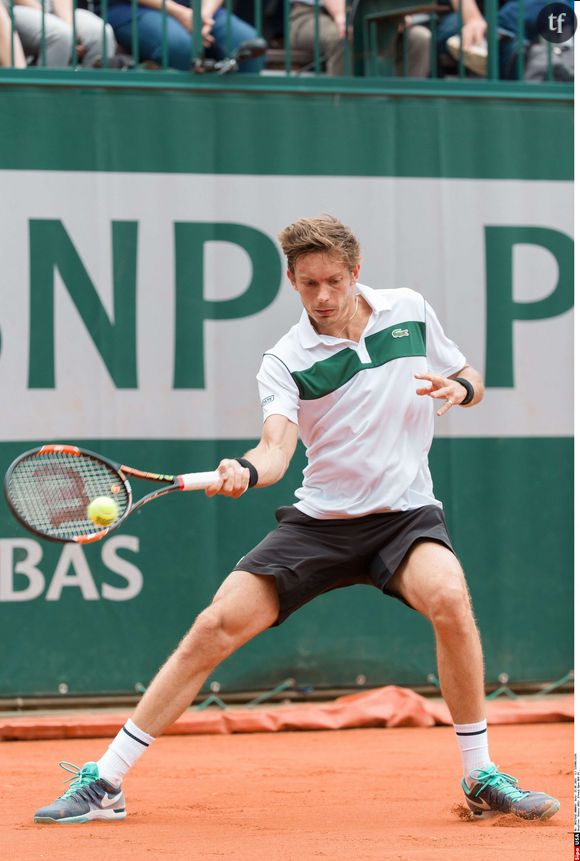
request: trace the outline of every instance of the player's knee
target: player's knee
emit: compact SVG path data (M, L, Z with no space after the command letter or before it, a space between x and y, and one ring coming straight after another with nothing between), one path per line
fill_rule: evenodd
M182 654L186 658L190 655L198 661L201 655L206 655L210 664L214 664L224 659L236 647L231 635L228 631L228 627L223 614L215 605L211 605L199 614L191 630L182 643Z
M452 628L459 633L462 628L472 625L472 611L469 596L463 576L451 575L446 579L441 581L433 592L429 605L429 616L435 628Z

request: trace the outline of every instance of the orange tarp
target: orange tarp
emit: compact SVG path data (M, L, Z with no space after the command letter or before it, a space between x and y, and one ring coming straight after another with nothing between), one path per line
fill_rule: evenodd
M274 732L297 730L319 730L382 727L426 727L452 724L448 708L442 701L425 698L411 690L394 686L381 688L343 696L331 702L251 707L210 708L199 711L191 708L167 730L167 734L216 734ZM131 712L78 712L63 714L31 714L0 717L0 740L109 737L116 734ZM524 697L517 700L499 699L487 702L488 724L543 723L573 720L573 695L561 695L544 698Z

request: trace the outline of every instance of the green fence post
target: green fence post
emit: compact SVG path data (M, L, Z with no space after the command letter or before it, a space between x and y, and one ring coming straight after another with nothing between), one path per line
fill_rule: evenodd
M108 7L108 0L101 0L101 15L103 20L102 37L102 67L105 68L108 66L108 52L107 29Z
M41 66L46 67L46 27L45 18L46 12L45 7L43 2L41 8L41 37L40 54L40 58Z
M191 4L193 23L193 27L191 47L191 55L192 67L195 67L198 61L202 61L204 49L202 34L202 19L201 0L191 0Z
M71 65L74 69L78 65L77 46L76 14L77 8L77 0L73 0L72 7L73 5L72 14L72 37L71 60Z
M232 53L232 34L231 19L233 12L233 0L226 0L226 53L229 58Z
M351 47L351 41L349 37L352 30L352 23L351 18L352 6L352 2L345 2L345 33L343 41L343 76L348 77L352 76Z
M373 76L378 76L378 47L377 24L376 20L372 20L370 26L370 50L371 70Z
M263 32L263 11L262 0L254 0L254 25L257 32L257 35L261 37Z
M402 32L402 77L406 79L409 75L408 52L409 48L408 47L409 36L408 31L408 27L405 25ZM395 74L396 72L396 64L395 66Z
M437 22L435 13L431 13L429 23L431 35L430 46L430 74L431 78L438 78L438 63L436 39Z
M365 16L362 22L362 51L363 53L362 62L365 77L369 72L368 60L370 56L369 33L369 23L367 17Z
M15 35L14 12L14 0L10 0L9 8L10 20L10 64L13 69L14 66L14 39Z
M320 43L320 0L315 0L314 7L314 69L316 75L319 75L321 70Z
M167 27L167 15L166 0L162 0L162 66L163 70L167 70L168 66L168 50Z
M284 6L284 21L283 25L284 35L284 52L285 72L288 77L291 73L291 57L290 34L290 0L283 0Z
M459 68L459 76L461 80L465 78L464 50L463 48L463 26L464 22L463 17L463 0L459 0L458 12L459 16L459 28L460 45Z
M517 76L518 80L522 80L524 71L524 0L518 0L517 42Z
M131 0L131 50L135 63L139 65L140 59L139 39L138 22L138 0Z
M497 29L497 0L485 0L485 16L487 23L488 61L487 78L496 82L499 76Z

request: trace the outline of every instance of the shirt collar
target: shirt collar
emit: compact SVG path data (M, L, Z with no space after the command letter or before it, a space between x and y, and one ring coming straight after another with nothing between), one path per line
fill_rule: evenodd
M322 343L326 343L329 336L322 335L317 332L312 325L305 308L301 315L298 325L298 329L300 341L303 347L307 349L312 348ZM392 309L392 304L383 291L379 291L357 282L356 288L356 292L360 293L367 302L375 314Z

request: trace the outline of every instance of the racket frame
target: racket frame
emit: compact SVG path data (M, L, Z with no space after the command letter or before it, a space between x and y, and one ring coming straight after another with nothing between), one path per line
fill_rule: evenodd
M218 471L177 475L161 474L144 471L118 463L97 453L68 444L46 444L22 453L9 466L4 479L4 491L6 500L10 510L18 522L29 531L42 538L57 543L68 543L87 544L100 540L121 525L129 515L154 499L174 491L182 491L196 489L202 489L218 479L219 475ZM52 453L62 453L70 455L87 457L105 466L117 475L127 494L127 506L125 512L112 525L103 527L92 533L66 538L47 534L35 528L20 515L11 501L9 490L10 480L17 466L24 460ZM133 492L127 476L158 483L163 485L134 502Z

